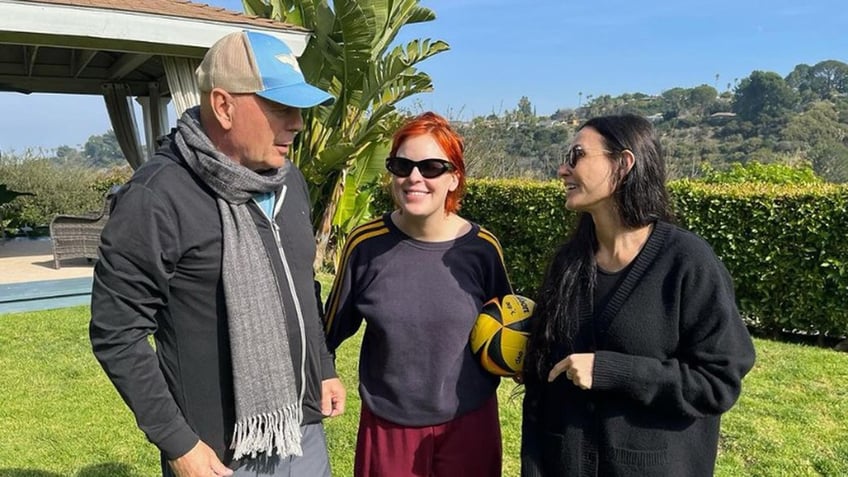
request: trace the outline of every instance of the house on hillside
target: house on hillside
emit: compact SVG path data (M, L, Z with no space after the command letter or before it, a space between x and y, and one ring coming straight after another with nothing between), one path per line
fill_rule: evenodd
M710 123L715 124L723 124L735 118L737 113L729 112L717 112L710 115L708 119Z

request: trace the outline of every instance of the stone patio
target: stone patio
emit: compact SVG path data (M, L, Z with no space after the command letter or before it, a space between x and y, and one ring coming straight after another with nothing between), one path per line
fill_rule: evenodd
M13 238L0 241L0 284L4 284L72 278L91 277L93 273L94 261L89 261L85 259L71 259L62 261L60 270L55 269L52 252L52 243L49 237L35 239L25 238Z

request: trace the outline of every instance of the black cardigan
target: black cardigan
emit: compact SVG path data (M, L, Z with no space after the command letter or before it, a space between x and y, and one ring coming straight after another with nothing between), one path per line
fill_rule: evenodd
M738 313L731 278L708 244L696 235L672 225L660 222L605 308L594 315L590 309L583 310L573 347L561 349L557 361L572 353L595 352L592 390L581 390L563 375L550 384L527 377L522 434L522 475L526 477L563 475L588 476L712 476L717 450L721 414L730 409L740 394L742 377L753 367L755 353L752 340ZM551 270L561 270L559 262Z

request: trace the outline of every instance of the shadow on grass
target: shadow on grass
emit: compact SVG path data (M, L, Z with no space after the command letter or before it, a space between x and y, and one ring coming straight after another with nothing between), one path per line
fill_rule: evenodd
M810 334L801 332L783 331L769 331L749 328L749 330L754 337L793 344L798 344L842 351L848 351L848 337L844 336L830 336L819 334Z
M78 472L74 477L141 477L141 475L128 465L121 463L103 463L85 467ZM72 477L52 472L34 469L4 469L0 468L0 477Z

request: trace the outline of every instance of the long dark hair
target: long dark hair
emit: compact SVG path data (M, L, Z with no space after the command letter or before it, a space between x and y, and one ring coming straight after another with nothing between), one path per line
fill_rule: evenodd
M580 311L586 307L591 308L596 276L596 255L598 244L594 222L590 214L583 212L578 217L576 228L569 239L559 250L550 264L537 298L536 324L529 341L525 369L543 382L555 360L565 356L554 355L558 351L571 349ZM669 221L673 220L665 185L666 175L661 146L651 123L640 115L624 115L596 117L585 122L577 129L592 128L603 137L604 147L617 170L614 176L618 178L615 185L614 204L624 226L633 229L661 220ZM632 168L626 174L620 173L625 165L622 152L630 150L635 158Z

